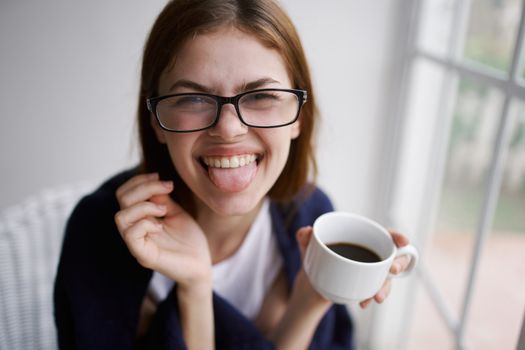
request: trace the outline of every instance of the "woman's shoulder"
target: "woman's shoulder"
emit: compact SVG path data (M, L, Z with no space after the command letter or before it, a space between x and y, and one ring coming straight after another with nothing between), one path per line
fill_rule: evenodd
M137 168L133 168L121 172L104 181L96 190L82 198L76 207L75 212L79 209L83 211L97 210L98 209L118 206L115 195L117 188L139 172Z
M102 183L94 192L89 195L94 198L111 196L114 197L116 191L120 186L131 178L139 173L138 167L133 167L135 168L128 169L114 175Z
M85 196L78 202L69 218L66 229L66 233L73 231L93 231L95 228L99 232L98 228L106 228L110 225L113 225L113 219L115 214L119 209L119 205L115 195L116 189L139 171L136 167L117 174L113 176L104 182L93 192Z
M304 196L304 203L302 204L309 206L313 206L321 210L329 209L327 210L333 210L333 205L331 200L324 190L317 186L312 184L307 187L306 191L306 196Z
M328 195L322 189L317 186L312 184L308 184L291 200L284 202L280 202L272 201L271 210L274 222L292 230L292 232L303 226L312 225L316 218L323 214L334 210L333 205Z
M67 222L65 232L57 275L57 290L69 294L70 302L80 309L85 310L86 305L94 302L94 299L104 295L105 300L113 303L118 289L112 287L136 282L135 277L139 278L139 283L147 283L147 276L142 274L144 271L130 253L120 235L116 226L114 218L115 214L119 209L119 205L116 199L115 192L118 187L137 173L137 169L131 169L115 175L110 178L94 191L82 198L73 211ZM96 314L105 307L100 304L95 314L88 314L82 321L100 316Z
M298 212L301 212L305 215L311 214L316 217L324 213L329 211L333 211L333 205L331 200L324 190L318 186L313 184L307 184L295 197L292 202L292 206L295 207Z

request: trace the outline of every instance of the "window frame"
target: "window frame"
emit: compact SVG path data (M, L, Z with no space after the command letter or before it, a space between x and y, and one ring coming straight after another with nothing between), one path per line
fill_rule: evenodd
M518 31L513 46L512 59L508 75L469 60L461 58L468 16L472 1L455 1L455 7L451 33L456 36L450 38L447 57L442 57L418 47L416 41L422 14L422 5L420 1L412 0L402 5L406 14L399 19L399 25L408 20L408 25L399 31L398 36L400 55L399 74L392 79L400 83L401 88L391 95L389 104L394 113L387 126L391 130L396 130L384 141L383 173L394 175L383 178L376 198L377 208L376 217L394 227L397 221L395 211L395 185L400 174L399 164L402 156L402 143L408 122L406 117L408 105L412 67L420 58L441 67L448 73L439 98L442 102L438 115L445 116L434 136L432 150L429 156L436 160L436 166L428 174L425 180L423 202L430 205L422 211L418 221L415 225L418 236L411 238L422 251L422 256L435 224L443 185L449 136L449 130L455 98L450 96L460 79L467 79L490 88L498 89L504 97L487 175L484 184L481 210L475 230L474 247L459 315L453 312L424 264L418 266L416 278L404 290L404 297L397 309L405 312L408 319L401 334L407 333L413 311L414 284L419 283L425 288L454 339L457 349L468 349L465 339L465 333L480 260L484 246L492 225L501 187L505 159L512 131L513 122L510 107L513 100L525 101L525 80L519 74L524 67L525 13L525 4L522 4ZM377 321L386 316L386 312L376 310L373 320ZM370 333L368 342L373 343L374 332ZM379 329L388 327L374 326Z

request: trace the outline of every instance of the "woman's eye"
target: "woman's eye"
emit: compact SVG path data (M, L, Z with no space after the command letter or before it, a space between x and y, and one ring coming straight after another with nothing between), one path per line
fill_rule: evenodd
M259 109L266 108L272 108L279 104L281 100L279 95L275 93L269 92L256 92L256 93L245 95L241 102L243 108Z
M248 98L250 100L256 101L273 100L277 100L278 98L279 97L274 94L268 93L258 93L254 94L250 94Z
M178 99L177 104L182 105L195 105L204 104L208 103L208 100L200 96L187 96Z
M193 95L189 95L187 96L179 96L174 98L171 104L171 108L179 110L184 110L186 111L191 110L195 111L196 110L207 110L211 108L215 108L215 101L205 96Z

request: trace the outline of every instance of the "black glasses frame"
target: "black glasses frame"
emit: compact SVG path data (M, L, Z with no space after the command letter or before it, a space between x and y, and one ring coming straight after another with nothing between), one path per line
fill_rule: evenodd
M250 127L259 128L274 128L281 127L292 124L297 121L302 107L307 100L307 91L299 89L290 89L266 88L247 91L231 97L227 97L204 93L183 93L166 95L148 98L146 102L148 110L154 114L159 124L162 129L171 132L184 133L202 131L214 127L218 122L222 108L226 104L230 104L234 105L238 117L243 124ZM239 106L239 100L245 95L258 92L267 92L269 91L289 92L296 95L299 103L296 115L292 121L283 124L268 126L260 126L247 123L242 117ZM190 130L174 130L164 126L157 112L157 106L159 102L165 99L178 96L190 96L188 95L199 96L205 96L214 99L217 103L217 113L212 123L206 127Z

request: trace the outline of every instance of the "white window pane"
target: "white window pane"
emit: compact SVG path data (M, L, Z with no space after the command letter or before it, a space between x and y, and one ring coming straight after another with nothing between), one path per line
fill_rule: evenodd
M465 342L473 349L487 350L498 349L516 349L523 319L523 313L525 309L525 253L525 233L517 234L511 234L503 232L492 232L485 244L479 267L479 272L474 288L466 332Z
M411 326L408 331L407 344L406 350L455 350L455 339L453 334L444 322L436 307L432 301L430 295L420 284L415 295L414 315L411 321Z
M525 194L525 102L521 101L514 101L511 107L511 119L513 123L511 137L509 143L507 156L504 167L502 187L497 208L493 227L494 231L501 232L505 232L525 235Z
M521 14L522 0L472 0L464 51L465 58L501 71L508 72L510 68L514 46L518 31Z
M417 40L417 45L420 49L439 56L446 56L449 52L449 48L452 32L452 24L454 16L455 4L455 0L427 0L421 2L421 13L419 23L419 28Z
M486 241L480 263L479 273L474 290L466 336L466 341L475 349L493 348L512 349L517 345L525 308L525 277L525 207L525 102L514 101L510 109L512 125L512 131L505 163L501 189L492 230Z
M479 217L484 193L487 174L493 152L494 142L503 102L503 95L497 90L477 85L469 81L461 80L458 89L458 96L451 128L445 176L435 230L430 247L430 256L434 258L429 263L429 270L443 272L435 275L436 283L441 287L453 309L459 313L466 284Z
M451 125L445 176L435 229L425 252L424 260L431 276L453 313L458 319L463 305L463 300L471 262L475 238L485 187L485 182L492 155L497 127L501 116L503 96L499 90L477 85L469 81L462 80L459 84L453 120ZM498 308L479 307L471 309L472 313L468 324L481 331L490 320L503 316L498 302ZM486 344L487 329L473 335L467 339L467 345L476 344L475 349L494 349L494 343ZM492 278L496 279L495 273L504 275L506 271L492 270L488 267ZM485 298L489 290L484 287L477 290ZM423 323L419 327L432 327L432 325ZM494 284L492 288L500 288L501 285ZM490 336L494 337L497 332L491 331ZM493 324L493 329L498 329L498 324ZM496 348L512 348L501 346L496 346ZM501 345L505 342L498 338Z
M486 174L492 154L494 145L493 141L500 116L503 97L498 90L486 88L464 80L460 84L454 118L451 128L445 180L444 184L438 221L438 231L471 231L477 224Z

